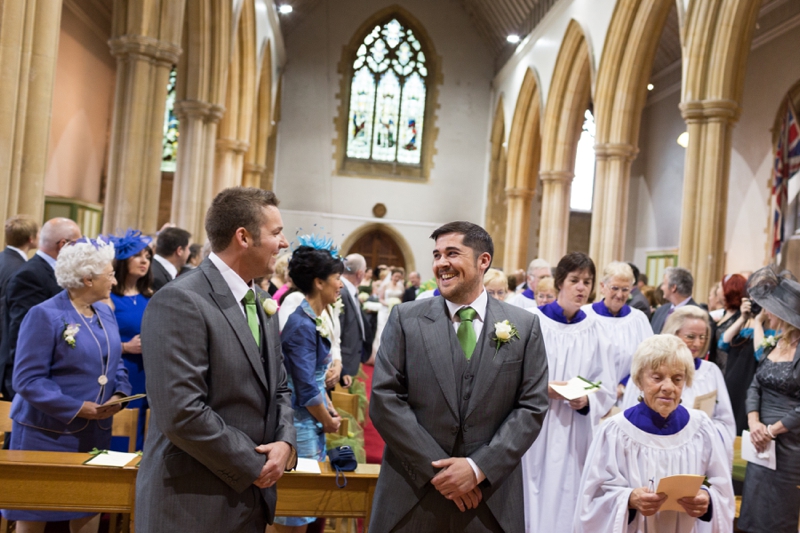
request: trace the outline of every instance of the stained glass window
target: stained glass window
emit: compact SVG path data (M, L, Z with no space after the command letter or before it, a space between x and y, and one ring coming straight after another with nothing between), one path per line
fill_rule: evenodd
M174 66L170 73L167 88L167 97L163 130L162 151L162 158L161 171L174 172L176 167L178 144L178 120L174 112L174 106L176 94L176 88L177 68Z
M410 165L420 165L428 71L422 46L412 30L406 27L395 18L382 25L376 25L366 37L357 50L353 65L348 120L347 158L369 160Z

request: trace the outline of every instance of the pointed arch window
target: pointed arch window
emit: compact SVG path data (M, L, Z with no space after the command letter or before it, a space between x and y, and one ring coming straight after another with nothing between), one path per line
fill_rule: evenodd
M368 24L345 54L346 90L346 122L342 129L344 134L342 170L369 175L390 175L406 177L426 177L426 151L430 149L430 121L428 115L431 105L435 58L425 36L402 17L395 13L381 18L377 23Z

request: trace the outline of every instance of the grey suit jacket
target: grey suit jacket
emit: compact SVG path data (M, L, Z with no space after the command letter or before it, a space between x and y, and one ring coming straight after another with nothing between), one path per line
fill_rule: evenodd
M672 306L669 302L667 302L656 309L651 319L651 324L654 334L660 334L670 313L669 312ZM691 297L686 305L697 306L697 304Z
M466 411L461 413L451 348L455 334L443 297L435 297L395 306L385 327L376 359L370 408L370 418L387 444L375 494L370 531L379 533L391 530L433 487L430 481L437 472L431 461L450 457L461 434L467 454L487 477L481 484L483 501L506 532L524 531L523 491L520 460L538 435L547 409L547 360L538 320L534 314L493 299L488 299L486 320L478 340L481 357ZM506 319L516 326L519 336L497 348L493 340L495 323ZM453 504L442 506L440 513L459 513Z
M634 287L631 293L631 298L629 302L630 307L632 307L641 311L650 319L652 313L651 312L649 301L647 299L638 288L639 287Z
M217 268L207 259L190 275L179 277L154 295L147 307L142 326L142 345L151 417L142 463L138 473L136 503L136 527L139 532L191 531L195 532L248 531L263 533L265 525L273 520L276 498L275 487L260 490L252 484L265 464L265 457L254 450L257 445L278 441L289 442L294 448L296 440L290 394L282 358L277 316L268 317L258 305L262 336L261 349L257 346L243 312Z

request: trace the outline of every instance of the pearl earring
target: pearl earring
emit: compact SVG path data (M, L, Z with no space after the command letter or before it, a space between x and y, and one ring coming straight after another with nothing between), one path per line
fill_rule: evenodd
M639 395L637 399L639 401L637 402L642 402L644 398L642 397L644 396Z

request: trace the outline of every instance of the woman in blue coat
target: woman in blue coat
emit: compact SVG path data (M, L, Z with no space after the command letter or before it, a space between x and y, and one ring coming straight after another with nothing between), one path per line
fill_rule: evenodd
M57 282L67 290L32 308L22 322L17 347L12 383L17 393L12 403L11 416L13 421L10 449L17 450L88 452L93 448L108 449L111 441L112 416L120 409L120 405L104 405L117 397L127 396L131 389L121 355L119 331L113 312L100 301L108 298L111 288L116 282L112 265L115 247L100 240L82 239L63 248L59 254L55 268ZM16 530L20 533L43 532L47 521L69 520L71 532L89 533L98 531L99 515L90 513L3 510L5 519L17 521Z

